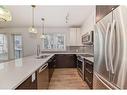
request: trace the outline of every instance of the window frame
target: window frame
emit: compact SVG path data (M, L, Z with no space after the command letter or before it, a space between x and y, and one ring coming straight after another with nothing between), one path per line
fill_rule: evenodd
M64 38L64 48L62 49L57 49L59 48L55 49L48 49L44 48L44 38L42 42L43 42L43 49L41 50L46 51L66 51L66 34L64 33L46 33L46 35L51 35L52 34L54 36L58 34L62 35Z
M7 54L6 59L2 59L3 60L8 60L9 58L9 45L8 41L9 43L8 38L8 34L6 33L2 33L4 32L0 33L0 34L5 35L6 39L6 43L7 53L6 51ZM3 53L4 54L5 54L5 52ZM3 42L3 44L4 44L4 43ZM2 53L1 53L1 54L2 54ZM1 60L1 59L0 59L0 60Z

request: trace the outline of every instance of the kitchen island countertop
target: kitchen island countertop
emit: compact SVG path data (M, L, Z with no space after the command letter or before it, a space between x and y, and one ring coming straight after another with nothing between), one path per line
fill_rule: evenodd
M55 54L49 54L51 55L46 58L42 59L37 59L35 54L35 56L30 56L18 59L13 60L6 62L0 63L0 89L14 89L16 88L24 81L30 76L46 62Z

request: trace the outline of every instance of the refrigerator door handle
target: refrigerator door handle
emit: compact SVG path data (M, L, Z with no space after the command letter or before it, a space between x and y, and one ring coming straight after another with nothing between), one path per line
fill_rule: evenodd
M108 55L107 57L108 53L107 46L108 45L108 41L109 31L111 27L111 24L109 22L107 26L106 32L105 45L105 59L106 67L107 71L109 71L108 60Z
M116 23L114 19L113 22L111 26L111 31L110 35L111 33L110 37L110 41L109 42L110 45L109 48L110 46L109 51L109 56L110 62L109 62L111 67L111 71L113 75L114 73L113 63L114 51L114 47L115 49L114 44L114 43L113 39L114 41L113 36L115 36L114 32L113 34L115 27Z

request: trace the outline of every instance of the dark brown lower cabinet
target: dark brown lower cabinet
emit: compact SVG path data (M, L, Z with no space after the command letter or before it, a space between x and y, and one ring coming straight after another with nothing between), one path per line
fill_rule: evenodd
M15 89L22 89L20 90L25 89L48 89L49 84L49 80L50 82L55 66L55 61L56 63L55 58L55 56L52 57L52 58L47 61L49 62L47 62L40 67L35 73L35 79L36 80L32 81L32 75L28 78Z
M55 54L53 57L48 60L48 64L49 72L49 83L51 79L56 65L56 59Z
M48 89L49 85L49 74L48 63L46 63L40 67L37 71L37 89L41 89L39 90L44 89Z
M103 18L113 10L111 9L114 9L118 7L120 5L96 5L96 22L97 22Z
M76 68L77 66L76 60L77 61L76 55L72 54L57 54L55 55L51 58L43 65L35 72L35 79L36 80L32 81L32 75L28 78L21 84L15 89L22 89L20 90L24 89L22 90L27 89L48 89L48 86L50 81L55 68Z
M37 72L35 72L35 79L36 80L32 81L32 75L28 78L21 84L15 89L19 90L17 89L22 90L26 90L24 89L28 90L32 89L31 90L33 89L37 89Z
M49 83L49 74L48 63L46 63L42 65L35 73L36 74L33 74L22 83L15 89L26 90L24 89L28 90L33 89L31 90L38 89L48 89Z
M56 68L76 68L77 64L76 63L76 55L74 54L56 54Z
M85 59L84 63L85 61L85 80L88 85L90 89L93 89L93 62L89 61L90 60Z

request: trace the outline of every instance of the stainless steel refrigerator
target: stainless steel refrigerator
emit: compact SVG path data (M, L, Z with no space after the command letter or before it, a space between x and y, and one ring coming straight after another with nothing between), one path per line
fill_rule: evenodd
M127 6L119 6L111 12L98 22L97 22L95 26L94 41L94 73L93 88L96 89L127 89Z

